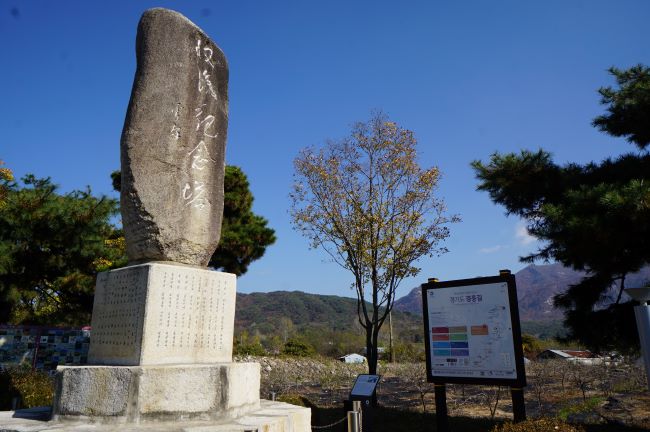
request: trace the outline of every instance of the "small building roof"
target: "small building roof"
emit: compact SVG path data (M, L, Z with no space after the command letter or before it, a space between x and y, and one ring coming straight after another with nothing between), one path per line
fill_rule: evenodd
M350 363L361 363L366 361L366 358L360 354L352 353L353 354L349 354L339 357L338 359L345 362Z

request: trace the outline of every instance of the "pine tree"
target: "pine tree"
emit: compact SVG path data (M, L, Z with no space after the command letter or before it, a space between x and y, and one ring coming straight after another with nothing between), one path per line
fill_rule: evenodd
M58 188L49 179L38 179L31 174L22 178L23 186L13 181L4 183L7 192L4 204L0 211L0 322L43 324L88 324L92 308L95 279L97 272L123 264L123 251L118 240L122 233L111 224L111 218L117 213L117 201L104 196L95 198L89 189L62 194L58 193Z
M608 112L594 120L594 126L611 135L624 138L638 147L640 153L632 153L598 163L557 165L547 151L523 151L518 154L494 154L488 163L474 161L472 165L480 182L478 189L488 192L493 201L504 206L507 213L519 216L528 222L528 232L543 241L543 246L535 253L521 259L526 262L538 260L554 260L579 270L587 270L587 278L555 298L555 305L565 309L565 323L570 330L570 337L577 339L596 350L615 348L623 350L634 349L637 344L634 320L628 304L621 303L626 277L650 262L650 176L650 155L644 150L650 142L650 68L640 65L627 70L609 69L617 82L618 88L606 87L599 90ZM615 288L614 299L608 295Z

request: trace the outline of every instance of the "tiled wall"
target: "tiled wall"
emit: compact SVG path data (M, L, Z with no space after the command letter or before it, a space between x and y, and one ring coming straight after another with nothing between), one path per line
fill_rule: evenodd
M5 367L22 363L31 365L37 369L53 374L58 365L73 365L86 364L90 337L90 328L54 328L38 326L14 326L0 325L0 365Z

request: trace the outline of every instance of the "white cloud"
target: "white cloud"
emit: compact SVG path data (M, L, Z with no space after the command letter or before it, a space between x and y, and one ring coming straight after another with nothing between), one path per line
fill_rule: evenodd
M520 245L526 246L538 240L538 239L530 234L527 229L525 223L522 221L517 224L515 231L515 236L517 240Z
M486 254L496 253L497 252L503 249L507 248L507 246L499 245L495 245L497 246L488 247L479 249L479 253Z

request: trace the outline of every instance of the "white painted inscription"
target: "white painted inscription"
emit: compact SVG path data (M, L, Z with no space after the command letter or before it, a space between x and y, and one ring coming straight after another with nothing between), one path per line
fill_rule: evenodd
M197 135L194 142L196 146L188 153L189 158L189 171L185 171L187 179L180 184L180 196L184 207L202 210L210 205L210 201L206 197L205 183L201 179L203 169L216 162L209 154L208 145L210 140L218 137L218 131L214 130L216 126L216 118L214 114L207 111L207 104L203 103L194 108L196 123L195 131ZM213 58L214 50L199 38L194 48L198 73L198 89L199 93L210 96L218 101L218 95L212 83L210 72L216 66ZM175 122L179 119L180 106L176 106L173 110L175 121L171 128L170 133L173 139L178 140L182 132Z

